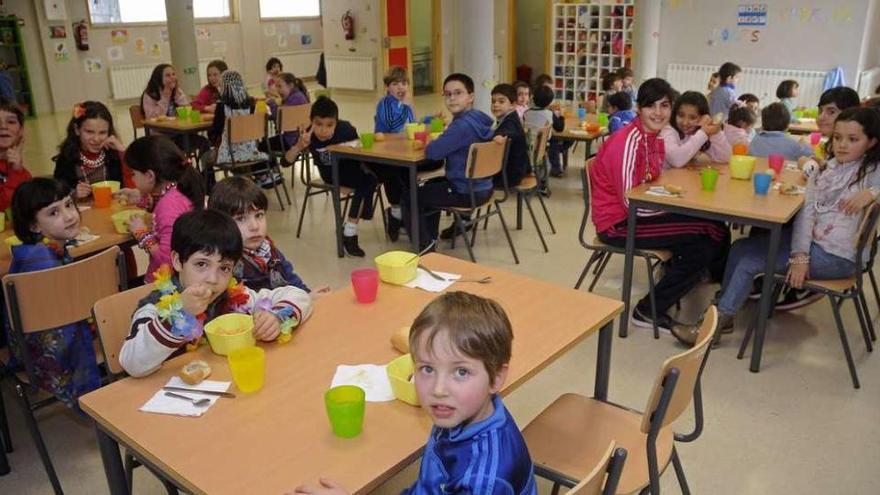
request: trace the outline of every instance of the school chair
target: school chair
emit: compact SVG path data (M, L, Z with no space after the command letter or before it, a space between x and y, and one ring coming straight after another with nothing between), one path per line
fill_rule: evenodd
M557 233L546 205L540 192L540 182L534 171L528 175L524 177L519 185L514 187L517 197L517 211L516 226L517 230L522 230L522 205L525 203L542 245L545 253L549 251L540 226L533 210L531 203L531 198L537 198L542 208L552 233ZM547 144L551 134L551 129L548 125L539 130L531 155L533 171L538 163L545 163Z
M806 280L801 287L827 296L832 309L842 347L854 388L859 389L860 384L840 311L846 300L851 300L854 305L867 351L872 352L876 334L867 306L864 290L864 280L865 272L872 272L876 249L876 237L878 218L880 218L880 204L872 203L864 214L856 239L856 253L863 253L869 242L872 242L871 255L865 268L848 278L829 280ZM751 339L759 315L757 311L755 317L744 335L737 357L741 360ZM777 301L782 288L786 285L786 274L776 274L772 301Z
M703 412L701 390L701 378L717 328L717 310L712 306L707 311L695 346L666 360L661 367L649 396L646 409L644 413L615 404L570 393L562 395L523 429L523 434L538 475L551 479L556 483L574 483L588 474L612 440L628 452L616 493L643 493L660 494L660 475L672 462L682 493L690 493L681 463L675 448L675 442L693 442L701 435L703 426ZM693 432L684 435L673 432L672 425L692 403L694 407L695 421Z
M487 222L489 217L497 215L500 221L516 264L520 263L500 206L509 196L509 190L504 172L508 153L509 141L505 137L503 144L493 141L471 144L468 154L468 158L466 166L470 199L471 204L467 206L438 207L438 212L431 212L427 214L438 214L446 211L454 216L455 233L452 238L452 248L454 248L456 237L461 234L472 262L476 262L472 249L476 239L477 227L482 220ZM503 179L503 189L494 191L486 200L481 203L476 202L473 189L473 181L480 179L490 179L500 173ZM469 227L471 231L471 237L468 241L467 234ZM487 209L485 213L480 212L483 208ZM463 218L468 216L469 220Z
M279 106L276 118L276 134L278 141L281 145L279 150L275 152L279 154L282 167L292 166L291 177L291 191L293 191L296 181L295 164L299 163L303 166L307 166L310 162L310 154L307 149L300 152L294 160L289 162L286 157L286 153L283 146L284 138L286 134L308 128L310 125L311 103L293 106Z
M141 107L138 103L137 105L131 105L129 108L129 113L132 125L133 131L133 138L136 139L138 138L138 129L144 130L144 124L145 116Z
M97 301L92 308L92 315L95 321L99 340L110 380L114 381L124 376L125 372L119 361L119 356L123 344L131 329L132 316L138 305L139 301L148 296L153 289L153 285L149 284L104 297ZM124 459L124 467L129 494L133 492L133 468L144 464L129 451L125 452ZM178 491L175 485L150 469L161 481L169 495L176 495Z
M279 163L271 158L272 151L268 138L268 121L266 115L262 113L252 113L253 114L230 115L226 120L227 143L230 161L223 163L218 161L214 166L223 171L224 176L228 176L233 172L244 174L255 180L258 175L265 173L272 175L281 173ZM237 161L232 147L237 144L263 141L267 143L269 159L265 161L261 159ZM273 180L273 188L282 211L286 210L277 185ZM281 180L281 185L287 200L287 205L291 204L290 196L285 182Z
M589 159L581 173L584 209L579 232L579 239L582 246L591 254L574 287L576 289L580 288L591 268L593 268L593 278L587 290L592 292L613 254L625 255L625 248L613 246L604 243L596 236L589 242L586 237L587 226L591 221L591 185L589 175L589 171L594 159ZM659 330L657 326L657 314L655 300L655 270L672 258L672 254L669 250L655 249L635 249L632 256L644 259L647 269L649 296L654 338L659 340ZM626 337L625 333L620 337Z
M590 473L576 485L567 491L567 495L615 495L627 454L626 450L622 448L616 448L616 442L611 441L604 455ZM560 484L555 484L551 495L557 495Z
M126 282L124 257L118 246L114 246L96 255L64 266L32 272L9 274L3 277L3 289L6 301L11 336L18 344L20 348L24 348L25 335L56 328L87 319L91 316L91 307L97 300L125 289ZM39 390L36 386L35 364L28 353L22 353L23 370L10 374L15 382L15 387L29 432L36 446L55 493L62 494L62 489L35 417L36 411L57 402L55 397ZM98 364L105 362L100 347L95 340L95 348ZM52 301L51 311L47 311L46 301Z

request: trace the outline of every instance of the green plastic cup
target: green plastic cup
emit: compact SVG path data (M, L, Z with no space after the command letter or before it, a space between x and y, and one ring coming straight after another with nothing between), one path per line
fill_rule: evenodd
M600 112L597 117L597 123L598 123L600 127L607 127L609 121L609 117L608 113Z
M375 139L375 133L364 133L360 135L360 139L362 144L363 149L372 149Z
M193 110L189 111L189 119L192 124L197 124L201 122L201 112L196 110Z
M188 118L189 112L187 108L185 107L177 107L176 110L177 116L179 120L185 120Z
M352 438L358 436L362 431L365 408L365 392L362 388L351 385L341 385L330 389L326 392L324 398L328 416L330 421L333 433L337 436L343 438Z
M433 117L430 122L430 133L441 132L444 130L444 122L441 118Z
M719 175L719 170L712 168L706 168L700 171L700 175L702 190L711 192L715 190L715 188Z

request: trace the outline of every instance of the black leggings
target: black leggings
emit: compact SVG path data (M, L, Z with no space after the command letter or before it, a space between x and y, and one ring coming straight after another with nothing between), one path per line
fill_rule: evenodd
M373 219L373 201L377 185L377 178L358 162L351 160L339 160L339 186L355 189L350 202L348 216L350 218ZM319 166L318 169L321 177L327 184L332 184L332 169L328 166Z

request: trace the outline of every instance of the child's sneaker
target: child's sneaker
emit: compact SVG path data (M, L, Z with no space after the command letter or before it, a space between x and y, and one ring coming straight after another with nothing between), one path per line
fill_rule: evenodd
M351 256L356 257L364 257L365 253L360 247L358 243L358 235L352 236L343 236L343 246L346 253Z
M776 305L775 309L779 311L787 311L799 308L810 304L817 301L824 296L820 293L803 289L797 289L786 287L783 291L779 300Z

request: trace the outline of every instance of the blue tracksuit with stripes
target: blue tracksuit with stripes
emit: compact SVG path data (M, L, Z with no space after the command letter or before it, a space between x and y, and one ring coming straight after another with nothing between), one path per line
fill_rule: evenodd
M378 102L375 117L375 132L390 133L397 133L403 131L406 123L414 123L415 119L412 107L398 100L389 93Z

